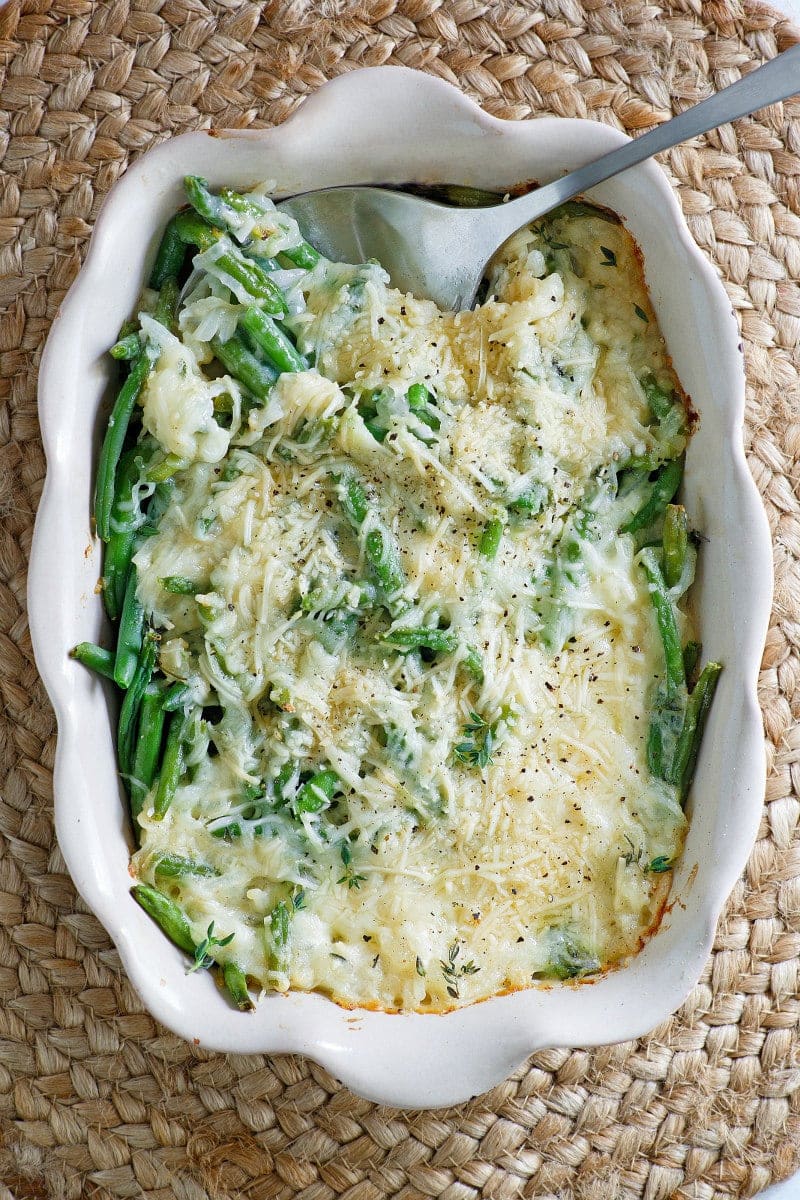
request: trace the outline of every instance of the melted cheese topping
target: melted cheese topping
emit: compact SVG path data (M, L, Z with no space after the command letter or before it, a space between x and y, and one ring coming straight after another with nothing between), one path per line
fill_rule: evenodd
M622 227L585 214L521 232L502 250L489 281L489 299L474 311L452 314L390 288L381 268L321 263L301 281L302 299L289 323L310 368L280 377L268 402L239 420L240 391L232 379L208 381L199 367L236 300L218 281L190 297L180 319L184 341L159 333L162 355L144 395L144 427L185 462L157 529L138 550L139 597L161 633L160 668L191 690L183 715L186 771L163 820L146 804L135 871L150 882L161 855L182 855L206 871L157 882L185 908L197 943L213 919L216 935L235 934L217 959L232 958L265 989L317 989L346 1004L439 1011L547 977L578 976L631 955L658 916L667 883L657 867L679 855L686 823L674 789L650 776L645 749L650 699L664 671L663 652L633 537L616 532L634 501L617 495L617 469L634 456L680 454L685 434L653 420L641 380L651 374L675 388L632 242ZM393 632L437 630L441 647L419 651L392 643ZM375 547L394 554L402 572L388 588L375 566ZM214 396L236 395L236 420L225 429L214 412ZM321 770L336 782L303 805L303 781ZM348 515L348 488L356 479L367 507L360 519ZM503 530L494 558L479 549L492 521ZM177 577L194 584L186 595L168 591L162 581Z

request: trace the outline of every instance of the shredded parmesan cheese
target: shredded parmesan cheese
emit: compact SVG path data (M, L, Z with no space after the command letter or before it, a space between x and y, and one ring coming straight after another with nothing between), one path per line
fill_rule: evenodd
M664 450L640 381L645 373L672 378L650 310L633 244L622 227L586 216L560 220L557 243L546 226L518 234L500 254L489 279L489 299L473 311L453 314L392 289L380 268L321 263L301 281L303 308L287 321L310 368L279 377L268 403L239 424L243 390L228 376L210 380L200 369L236 304L216 266L230 241L219 242L194 264L217 273L181 314L182 342L145 316L141 324L162 352L143 397L144 429L185 462L155 534L142 541L136 557L140 599L161 634L160 668L192 689L187 715L187 771L163 820L146 804L135 870L150 881L160 854L181 855L210 869L173 883L198 942L213 919L219 935L233 932L236 963L265 988L321 989L343 1003L439 1012L553 975L578 975L634 953L664 899L664 877L647 864L675 861L686 823L674 789L651 778L646 757L648 706L663 669L663 652L632 536L621 535L615 471L630 457ZM284 217L262 227L242 216L241 240L255 235L259 254L275 254L299 241ZM405 584L388 600L372 568L376 544L395 547ZM343 508L341 480L355 469L370 510L356 527ZM313 793L320 809L300 811L298 788L320 770L334 773L335 791ZM391 639L420 628L437 630L446 649L409 650ZM480 553L482 533L493 518L502 526L495 557ZM215 417L214 399L224 392L236 399L228 428ZM162 581L177 574L197 583L196 593L173 594ZM289 913L286 939L274 933L279 905ZM424 387L422 407L408 398L415 384Z

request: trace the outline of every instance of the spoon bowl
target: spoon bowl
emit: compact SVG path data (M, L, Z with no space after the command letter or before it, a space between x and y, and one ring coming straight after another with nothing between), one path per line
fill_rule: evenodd
M281 203L280 207L296 219L306 238L331 260L350 262L379 259L397 288L434 301L440 309L456 311L471 307L485 270L499 248L517 231L580 193L656 154L729 121L800 92L800 45L796 45L725 89L634 140L544 186L504 204L478 208L457 208L402 192L374 186L345 186L302 193Z

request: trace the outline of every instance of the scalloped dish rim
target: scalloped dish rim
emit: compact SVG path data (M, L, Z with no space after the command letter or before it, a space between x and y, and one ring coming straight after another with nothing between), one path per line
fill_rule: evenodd
M137 297L160 227L180 200L180 180L189 171L243 186L272 177L283 194L338 182L450 182L506 186L533 176L550 179L627 140L619 132L596 122L550 117L508 122L486 114L454 87L431 76L399 66L354 70L321 87L284 124L272 129L181 134L142 155L112 188L97 219L85 263L52 325L39 372L39 413L49 470L36 521L28 588L30 625L36 661L59 720L54 785L57 840L79 892L114 940L129 977L151 1014L181 1037L209 1049L241 1053L302 1053L317 1061L361 1096L400 1107L435 1107L459 1103L501 1081L531 1053L544 1047L600 1045L639 1037L678 1010L702 973L722 906L742 869L757 831L765 789L764 733L755 689L772 601L770 529L743 451L744 377L740 337L724 287L692 239L664 171L652 160L592 190L590 197L621 214L643 254L648 287L676 370L701 417L687 458L686 503L710 536L698 580L697 619L708 654L726 663L694 784L689 832L660 928L626 964L579 985L533 986L443 1014L397 1014L341 1007L319 993L264 996L253 1015L232 1010L207 973L186 976L182 956L128 896L130 833L116 777L111 690L67 657L72 644L100 636L105 622L95 589L101 557L89 525L92 473L98 442L98 410L110 377L102 356Z

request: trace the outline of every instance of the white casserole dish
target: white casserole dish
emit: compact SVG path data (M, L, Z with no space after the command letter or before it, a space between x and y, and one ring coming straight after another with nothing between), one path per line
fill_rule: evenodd
M181 1036L210 1049L234 1052L295 1052L307 1054L365 1097L399 1106L436 1106L460 1102L502 1080L527 1054L547 1046L584 1046L634 1038L654 1027L681 1004L703 969L721 907L744 865L759 823L766 767L756 682L771 604L771 558L768 525L742 449L744 379L737 327L725 291L692 240L663 171L651 161L593 190L592 197L620 213L643 251L648 287L677 372L702 419L688 453L684 494L691 521L706 534L694 599L705 656L725 663L690 799L691 822L685 853L674 877L670 906L658 932L629 964L583 985L529 989L441 1016L346 1011L319 994L267 995L252 1015L234 1012L207 973L185 974L185 960L129 896L131 832L116 772L112 691L67 656L79 640L103 640L108 631L96 589L102 553L89 528L94 471L103 424L100 406L113 372L106 350L133 309L165 221L183 199L181 177L189 172L244 188L268 177L284 193L348 182L455 182L496 189L534 178L544 182L620 144L624 135L594 122L549 118L516 124L489 117L452 87L422 73L391 67L356 71L326 85L277 129L179 136L140 158L113 189L97 221L85 265L54 323L41 363L38 405L49 470L36 524L29 583L30 622L37 662L57 714L59 730L54 786L58 841L79 892L111 934L133 983L154 1016Z

